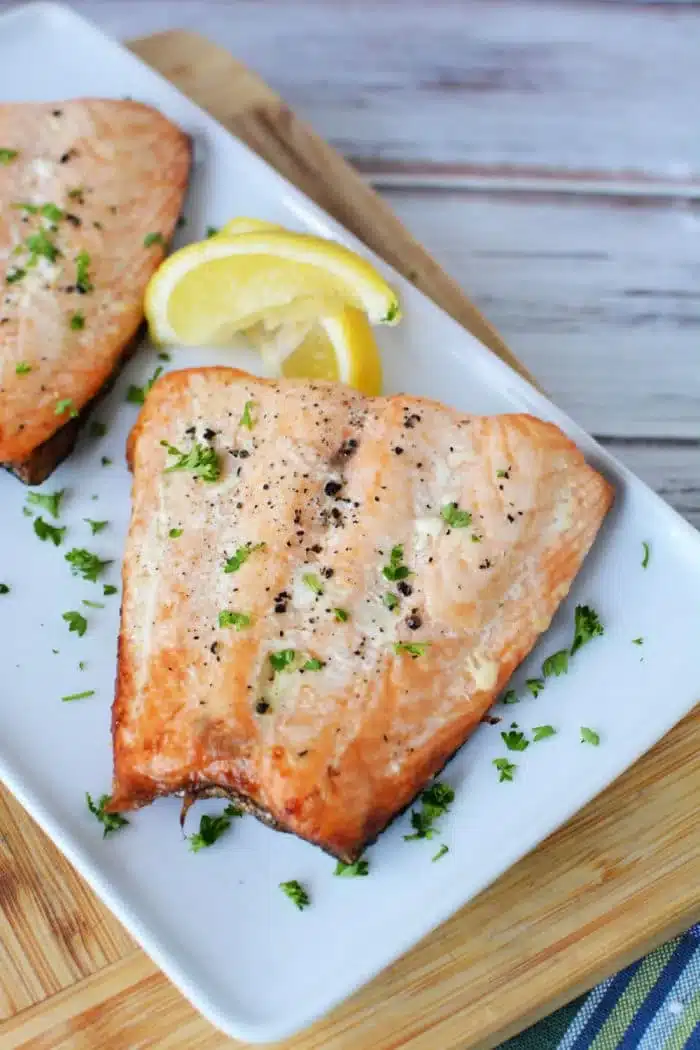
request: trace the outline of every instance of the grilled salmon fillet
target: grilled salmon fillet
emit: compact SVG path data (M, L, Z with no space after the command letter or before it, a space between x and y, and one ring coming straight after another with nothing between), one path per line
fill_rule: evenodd
M155 109L132 101L85 99L52 103L0 104L0 245L2 293L0 308L0 462L31 483L39 483L72 449L84 411L112 377L137 332L143 318L142 303L146 283L161 260L180 213L190 168L190 147L186 136Z
M132 809L170 793L230 795L276 826L299 835L345 861L354 860L464 742L543 631L567 592L612 502L612 489L557 427L527 415L466 416L438 403L405 396L369 398L336 384L290 380L272 383L233 369L203 368L169 373L154 385L130 438L133 508L123 570L123 603L113 724L114 761L113 810Z

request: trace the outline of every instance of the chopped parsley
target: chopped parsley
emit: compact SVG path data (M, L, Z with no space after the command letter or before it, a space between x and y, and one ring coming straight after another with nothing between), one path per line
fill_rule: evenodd
M49 524L40 516L33 523L34 531L38 538L43 541L50 540L56 547L60 546L67 527L56 527Z
M79 661L78 666L80 671L84 671L85 670L87 665L84 661Z
M556 734L556 731L553 726L549 725L543 725L533 727L533 742L538 742Z
M0 583L0 595L5 595L9 593L10 593L10 586L4 583Z
M414 659L425 654L430 644L429 642L424 642L422 643L394 643L393 647L396 654L407 653Z
M243 810L229 803L221 815L213 816L206 814L201 816L199 831L188 837L190 851L195 852L213 845L229 828L232 819L243 815Z
M220 462L215 449L195 442L189 451L184 453L165 441L161 441L161 445L167 449L168 455L177 457L176 461L164 469L166 473L177 471L187 471L192 472L194 476L208 482L215 482L219 479L221 472Z
M544 680L540 678L531 678L526 680L526 686L534 698L537 698L544 688L545 684Z
M546 658L542 665L542 673L545 678L553 676L559 676L568 672L569 653L568 649L563 649Z
M320 660L316 658L309 658L302 666L301 670L306 671L319 671L325 667L325 662Z
M181 528L171 528L169 531L169 538L176 539L182 536L184 530Z
M77 312L71 316L70 321L70 326L71 330L75 331L79 331L84 329L85 325L85 319L83 313Z
M147 396L150 392L153 386L163 371L162 366L158 366L153 374L142 388L133 384L129 386L126 397L127 402L140 405L143 405Z
M336 622L347 622L349 618L349 613L345 610L341 608L334 608L334 618Z
M493 763L499 773L499 782L510 781L512 782L514 778L514 773L517 768L516 764L512 763L506 758L498 758L493 760Z
M157 356L159 360L166 362L171 362L171 354L166 351L160 351Z
M395 594L391 592L386 592L383 596L382 600L384 605L391 611L395 610L399 605L399 598Z
M7 166L15 160L19 154L18 150L6 148L0 148L0 164Z
M29 492L27 499L28 504L42 507L55 518L59 517L61 501L65 493L65 488L52 493L45 493Z
M165 245L165 241L161 232L149 232L144 238L143 243L144 247L148 248L155 244L163 246Z
M91 260L89 255L86 251L82 250L77 256L75 260L76 264L76 288L82 294L86 294L92 291L94 287L90 280L89 273L89 268Z
M85 599L83 599L82 604L90 608L98 609L102 609L105 607L104 604Z
M259 550L264 550L267 545L263 542L255 544L249 542L237 549L232 557L226 559L224 570L225 573L233 573L239 570L243 564L247 561L251 554Z
M90 423L90 435L97 438L105 436L107 434L108 428L106 424L99 421L95 420Z
M514 704L519 702L519 699L515 690L511 689L505 693L501 699L501 702L506 705Z
M310 904L310 899L308 893L297 880L290 880L279 884L279 887L296 906L301 911Z
M255 406L255 402L251 400L245 402L244 409L240 419L239 424L247 429L252 430L256 422L253 417L252 413Z
M32 371L32 367L26 362L22 361L17 363L15 369L16 375L24 375L28 374Z
M51 202L47 202L37 209L43 217L47 218L50 222L55 223L62 221L65 217L64 211L55 204Z
M269 654L270 663L274 672L281 672L292 665L296 657L296 651L293 649L284 649Z
M74 548L65 555L65 559L71 566L72 575L79 575L88 581L95 582L105 569L105 568L111 564L111 560L102 560L96 555L83 548L83 549Z
M217 235L219 231L219 228L211 225L206 226L206 238L208 239L212 237Z
M109 522L107 520L101 521L86 518L83 519L86 523L90 525L92 535L96 535L108 526Z
M640 636L640 637L636 638L632 640L632 643L639 646L643 645L644 641L644 638Z
M411 816L411 825L414 830L413 834L404 836L404 841L410 841L418 839L432 839L439 831L434 822L446 814L455 797L455 792L449 785L439 782L435 782L420 795L421 809L412 811Z
M435 862L439 860L449 851L449 846L442 844L436 854L432 858L432 862Z
M105 806L111 802L111 796L107 794L101 796L96 806L89 793L86 793L86 799L88 807L90 811L104 827L103 837L107 838L107 835L116 831L129 824L129 821L124 818L118 813L111 813L105 812Z
M583 726L580 727L581 737L581 743L586 743L597 747L600 743L600 737L598 733L588 727Z
M106 584L103 588L103 595L108 596L113 595L117 593L117 587L110 584Z
M222 610L218 616L218 626L221 628L234 627L238 631L251 625L251 618L248 614L227 610Z
M101 466L106 467L112 464L112 460L106 456L102 456L104 457L101 457ZM95 498L97 497L92 497Z
M30 256L27 266L31 268L37 264L39 258L44 258L51 263L55 262L61 253L48 235L45 229L40 229L26 238L25 244Z
M317 576L313 574L304 574L302 578L304 584L317 595L319 596L323 595L324 591L323 585Z
M26 269L19 267L15 267L6 273L5 280L7 284L13 284L18 282L26 276Z
M84 191L84 187L75 187L70 189L67 194L69 199L74 199L79 201L83 197Z
M59 416L68 413L71 418L77 418L78 412L75 408L72 399L68 398L69 399L62 399L57 402L55 410L55 415Z
M364 859L359 859L353 863L346 863L338 860L334 873L335 876L346 877L361 877L369 875L369 862Z
M529 742L522 731L512 729L506 732L501 732L501 736L508 750L515 751L525 751L529 745Z
M504 469L499 469L496 471L496 475L498 479L508 478L508 470Z
M76 611L70 611L62 614L62 619L68 623L69 627L69 632L76 632L80 638L86 633L88 625L86 618L80 613Z
M85 699L95 695L95 690L86 690L78 693L66 695L61 698L62 702L70 702ZM82 671L83 667L80 668Z
M574 640L570 652L572 656L584 645L588 643L594 637L603 635L604 629L597 615L594 610L587 606L577 606L575 610L575 629Z
M643 556L641 564L642 568L646 569L648 567L650 560L650 544L645 541L642 544L643 552Z
M382 320L382 323L392 324L399 316L400 312L399 302L395 299L390 306L385 316Z
M442 507L440 513L444 521L450 526L454 528L462 528L467 527L471 524L472 516L469 511L460 510L457 503L453 502Z
M412 573L403 563L404 549L402 545L395 545L390 552L390 561L389 565L384 567L382 571L385 578L392 582L405 579Z

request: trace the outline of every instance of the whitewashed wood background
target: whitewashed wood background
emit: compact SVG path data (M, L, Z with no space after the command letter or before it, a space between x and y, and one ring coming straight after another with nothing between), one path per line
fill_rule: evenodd
M387 197L409 227L460 282L552 397L700 527L700 4L617 0L268 0L80 0L72 6L121 39L173 27L190 27L210 36L261 73L303 117L354 161Z

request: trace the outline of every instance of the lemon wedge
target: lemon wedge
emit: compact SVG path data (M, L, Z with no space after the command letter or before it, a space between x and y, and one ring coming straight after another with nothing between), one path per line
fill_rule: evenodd
M248 217L235 217L221 227L216 236L231 236L245 233L258 232L264 230L270 231L283 232L284 228L278 225L259 219Z
M233 336L263 321L267 329L290 323L312 322L324 316L334 317L348 305L364 311L370 323L396 324L401 317L396 293L368 261L338 243L315 236L259 227L252 231L225 235L221 233L207 240L189 245L172 254L156 271L147 288L144 307L153 341L160 344L225 345Z

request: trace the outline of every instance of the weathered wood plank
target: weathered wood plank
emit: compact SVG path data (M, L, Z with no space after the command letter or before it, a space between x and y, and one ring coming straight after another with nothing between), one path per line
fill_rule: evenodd
M700 89L700 9L695 5L610 4L540 0L473 0L468 4L445 0L398 2L389 0L355 3L271 0L238 0L234 5L206 0L151 0L146 4L133 0L74 0L73 5L118 37L177 27L196 29L217 41L264 76L295 110L344 153L370 167L378 162L450 164L471 172L510 171L628 172L681 182L700 176L700 139L696 133L696 104Z
M393 191L385 196L408 228L462 286L552 398L593 433L612 436L700 438L700 370L698 366L698 339L700 335L700 204L540 194L424 193Z
M608 450L636 473L696 528L700 528L700 442L688 444L643 442L620 443L605 441Z

